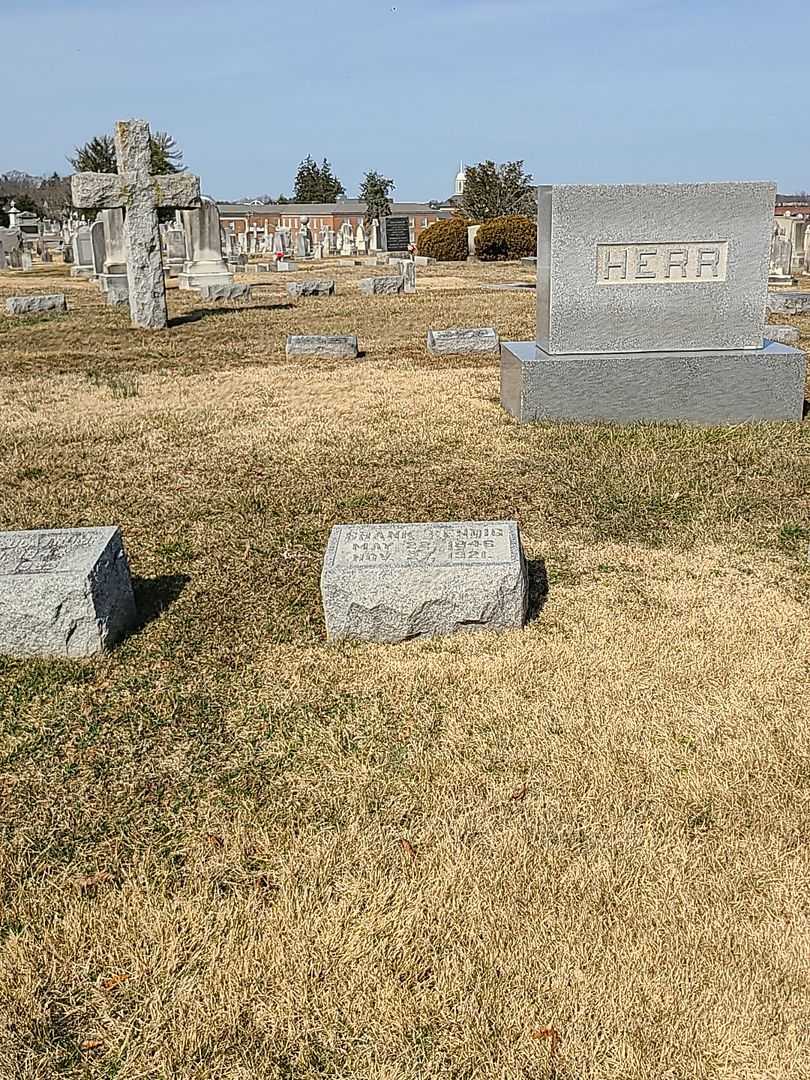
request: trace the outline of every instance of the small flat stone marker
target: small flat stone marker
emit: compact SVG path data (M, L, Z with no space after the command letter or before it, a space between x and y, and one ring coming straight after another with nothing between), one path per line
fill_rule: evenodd
M201 298L209 300L229 301L236 300L250 300L252 293L251 286L246 283L226 283L202 285L195 290Z
M6 300L6 310L9 315L25 315L51 311L64 312L68 311L66 298L64 294L51 294L36 296L21 296L11 297Z
M290 282L287 286L287 294L296 299L306 296L330 296L335 295L336 289L336 283L332 280L311 280L299 282Z
M490 353L499 354L500 345L498 333L493 327L484 327L480 328L436 330L429 330L427 342L428 351L434 356L447 355L462 355L478 353Z
M277 260L276 265L276 272L296 272L298 268L296 263L290 260Z
M800 339L800 332L798 329L788 325L766 325L764 335L766 339L786 345L796 345Z
M352 525L335 525L330 536L321 577L321 588L328 637L333 640L349 639L378 642L396 642L463 631L489 631L523 627L526 620L528 599L527 569L516 521L483 522Z
M360 292L364 295L390 295L402 293L405 287L404 279L400 276L385 276L363 279L359 281Z
M23 657L30 656L80 658L103 652L117 642L136 621L136 609L127 560L120 530L115 527L0 532L0 654Z
M356 359L358 355L358 341L355 335L288 335L286 345L286 357L312 357L334 359Z
M769 313L792 314L810 313L810 292L794 291L776 292L770 291L767 298L767 309Z

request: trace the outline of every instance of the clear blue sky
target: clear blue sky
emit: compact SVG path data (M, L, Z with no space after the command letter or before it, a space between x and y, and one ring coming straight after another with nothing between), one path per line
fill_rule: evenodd
M64 155L120 118L141 117L174 135L206 192L218 198L291 191L297 163L307 154L329 158L351 196L369 167L395 178L399 200L449 196L459 161L524 159L537 183L773 179L784 192L810 189L810 140L801 130L810 18L810 3L792 4L783 17L792 30L784 45L777 34L780 7L762 0L240 0L4 0L0 6L4 92L0 137L0 172L16 168L37 174L69 170Z

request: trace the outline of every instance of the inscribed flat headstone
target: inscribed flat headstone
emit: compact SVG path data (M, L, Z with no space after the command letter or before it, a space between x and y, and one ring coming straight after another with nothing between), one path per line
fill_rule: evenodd
M435 330L428 331L427 346L430 353L437 356L444 355L463 355L479 353L490 354L499 352L499 337L495 328L489 327L476 328Z
M328 638L381 642L394 642L460 631L517 629L525 624L528 599L527 570L518 528L515 521L354 525L337 525L332 530L320 579Z
M286 343L286 357L290 357L338 359L357 359L359 350L357 337L353 335L288 335Z
M136 611L129 570L120 531L117 527L41 530L0 533L0 654L17 656L84 657L102 652L116 643L135 623Z

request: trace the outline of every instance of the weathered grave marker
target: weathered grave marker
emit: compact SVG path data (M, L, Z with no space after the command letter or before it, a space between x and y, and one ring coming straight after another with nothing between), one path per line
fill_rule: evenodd
M796 315L810 312L810 292L792 291L784 292L769 292L767 299L767 309L769 313L790 314Z
M66 298L64 294L50 294L35 296L18 296L6 298L6 310L9 315L21 315L34 314L51 311L64 312L68 311Z
M767 182L675 185L557 186L538 189L537 342L504 343L501 355L501 403L521 421L543 420L608 421L671 420L716 424L764 420L799 420L802 414L805 362L803 354L789 346L765 341L765 307L775 187Z
M356 359L358 355L358 341L355 335L288 335L286 343L286 354L287 358L306 357L336 359Z
M360 292L364 295L385 295L398 294L404 292L404 279L400 276L386 276L384 277L378 277L361 279L359 283Z
M0 654L20 656L85 657L104 651L118 641L135 623L136 612L128 565L119 528L114 527L42 530L0 533Z
M220 215L216 203L208 198L202 198L198 208L181 211L187 256L182 272L179 276L179 288L187 290L198 289L202 286L220 286L233 284L234 279L226 264L222 254Z
M73 202L76 207L109 209L122 207L125 211L124 230L130 310L133 326L151 329L166 328L168 320L157 213L160 207L186 208L199 205L199 179L187 173L151 175L151 149L149 125L140 119L116 123L115 140L118 174L78 173L71 178Z
M290 282L287 286L287 294L294 298L300 298L304 296L331 296L335 295L336 289L336 283L332 280L310 280L301 282Z
M517 629L525 624L528 598L527 570L518 528L515 521L355 525L335 525L329 540L320 583L329 639L354 639L378 642L396 642L459 631Z
M427 343L428 351L433 355L439 356L444 355L490 354L499 352L499 337L495 328L488 327L480 328L436 330L429 329Z

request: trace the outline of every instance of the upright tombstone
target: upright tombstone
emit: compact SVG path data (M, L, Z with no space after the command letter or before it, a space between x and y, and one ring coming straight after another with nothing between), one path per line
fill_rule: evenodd
M73 204L80 208L125 209L124 232L130 311L133 326L150 329L161 329L167 327L168 320L157 211L161 207L187 208L199 205L199 179L187 173L151 175L151 143L148 123L140 119L116 124L115 141L118 174L80 173L72 177Z
M355 240L356 254L361 255L366 255L368 252L368 247L364 225L360 220L355 231Z
M382 250L389 252L397 252L404 253L408 251L411 240L409 217L400 215L390 215L383 218L381 224L381 242Z
M767 183L540 187L538 194L537 342L503 343L501 355L501 404L522 422L540 420L603 421L681 421L713 424L802 419L805 361L801 351L764 339L768 270L775 187Z
M77 278L91 278L94 273L93 246L90 226L84 225L78 228L72 238L73 261L71 265L70 276Z
M379 219L375 218L372 223L371 229L371 233L369 250L373 253L377 252L381 250L381 235Z
M233 275L229 272L222 255L219 211L215 202L209 198L202 198L199 208L182 211L187 254L187 259L179 279L180 289L195 289L205 286L233 284Z
M4 247L2 241L0 241L0 270L5 270L7 266L6 256Z
M305 260L312 258L312 234L309 225L309 220L308 216L302 216L300 223L297 240L297 249L296 254L299 259Z
M88 657L104 651L116 643L136 622L136 609L128 565L119 528L114 527L41 530L0 533L0 654L24 657Z
M166 253L166 264L169 277L177 277L182 272L186 258L185 234L182 228L169 228L164 235L164 241Z
M103 226L105 245L104 272L102 286L110 303L125 303L128 299L128 282L124 233L124 217L122 208L101 210L101 219Z
M106 250L103 223L99 218L90 227L92 251L93 255L93 268L95 280L103 288L103 278Z
M328 638L380 642L398 642L461 631L519 629L526 622L528 602L528 575L518 527L515 521L484 521L405 524L335 525L330 536L323 567L321 586Z
M771 241L768 279L769 284L778 285L782 284L787 285L795 284L795 280L792 274L793 248L791 241L780 233L778 225L775 223Z

